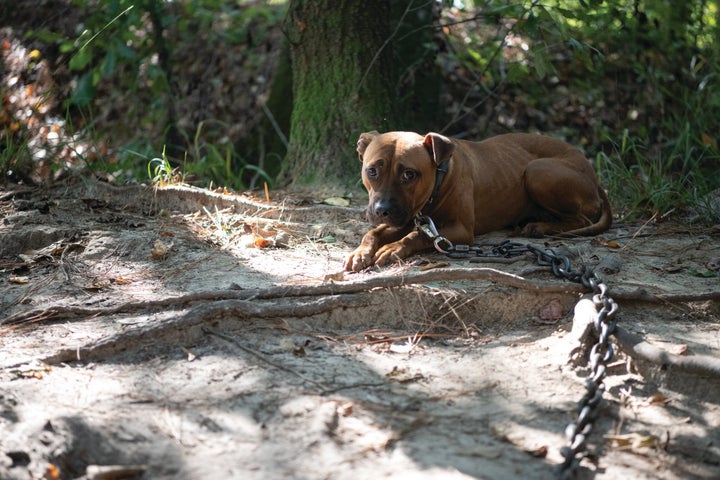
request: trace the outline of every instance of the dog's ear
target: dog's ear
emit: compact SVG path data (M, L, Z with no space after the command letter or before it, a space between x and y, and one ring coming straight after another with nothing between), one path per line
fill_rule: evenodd
M359 138L357 144L357 153L358 151L360 161L362 161L364 153L371 141L380 133L376 131L372 131L370 132L362 133Z
M449 138L439 134L430 132L426 135L423 142L424 146L428 149L433 159L438 166L444 161L450 158L455 148L455 146Z

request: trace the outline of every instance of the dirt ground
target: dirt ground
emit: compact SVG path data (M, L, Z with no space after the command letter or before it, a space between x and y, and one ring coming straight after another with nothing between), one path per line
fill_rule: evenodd
M570 355L580 344L573 328L573 308L582 294L580 286L558 279L527 254L512 260L451 260L429 253L401 265L355 274L341 274L341 263L366 229L360 198L348 206L333 206L337 199L271 194L271 198L228 195L185 188L116 187L90 182L42 192L6 185L0 198L0 479L144 478L149 479L507 479L555 478L566 425L574 419L588 369L585 358ZM574 265L596 265L619 306L618 325L644 340L633 349L622 343L608 367L607 388L577 477L600 479L720 479L720 229L664 224L617 224L601 239L543 240L544 246L568 253ZM478 240L499 242L508 235L501 231Z

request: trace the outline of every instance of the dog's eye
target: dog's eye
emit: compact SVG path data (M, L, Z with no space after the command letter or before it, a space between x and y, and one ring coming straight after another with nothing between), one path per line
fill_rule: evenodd
M367 167L365 171L366 176L371 179L377 178L378 174L378 170L374 167Z
M408 170L403 170L401 180L405 183L409 182L413 180L417 177L417 172L414 170Z

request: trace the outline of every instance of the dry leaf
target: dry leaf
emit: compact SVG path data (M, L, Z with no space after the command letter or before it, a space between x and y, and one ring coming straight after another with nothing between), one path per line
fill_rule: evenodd
M197 357L193 352L188 349L181 347L182 351L187 355L187 361L190 362L191 362L198 358Z
M168 252L172 246L172 244L166 246L161 240L157 239L154 243L153 248L151 252L150 259L156 259L164 257Z
M701 135L701 139L703 144L707 146L710 146L714 148L717 148L717 144L714 138L712 137L708 134L702 131Z
M593 238L590 242L592 246L601 246L606 245L608 241L606 238L599 236Z
M44 478L47 480L55 480L60 479L60 472L58 468L53 464L49 464L46 468L45 475L44 473Z
M18 257L25 263L33 263L36 252L29 250L24 253L19 254Z
M379 343L388 343L392 342L392 340L389 336L385 335L375 335L367 333L364 338L367 342L376 344Z
M344 276L345 272L343 271L339 271L339 272L328 274L324 276L323 282L328 283L326 282L339 281L344 281Z
M292 352L297 348L293 339L288 337L283 337L279 342L279 348L283 351L290 352Z
M599 236L592 239L591 241L591 245L596 247L600 246L604 246L606 247L616 249L621 247L616 241L611 241L604 237Z
M649 402L651 405L654 404L666 404L670 402L670 399L665 396L665 395L657 393L651 397L650 396Z
M688 349L688 348L687 344L676 344L678 345L674 345L669 349L671 353L673 353L677 355L683 355L687 353Z
M7 280L11 283L18 284L25 284L29 283L29 281L28 277L20 276L12 276Z
M548 447L543 445L535 449L529 450L526 449L525 452L532 456L536 458L545 458L547 455L548 451Z
M272 240L273 246L280 248L285 248L289 247L289 243L290 237L288 233L283 231L279 231Z
M106 288L110 286L111 282L105 279L93 279L93 281L83 287L84 290L91 291L99 291Z
M256 248L265 248L269 247L273 245L272 241L254 232L253 233L253 243Z
M562 305L558 299L552 299L548 304L541 308L539 313L540 319L545 322L549 322L554 323L561 319L563 315Z
M386 377L391 380L395 381L399 383L408 383L420 380L425 377L420 373L411 374L408 369L402 368L398 368L396 365L390 372L386 374Z
M607 435L604 437L614 443L614 445L624 449L629 449L633 450L646 447L655 447L659 445L659 440L656 436L650 435L644 435L636 433L630 433L632 434L618 435Z
M326 205L345 207L349 206L350 204L349 200L345 198L336 196L334 197L330 197L323 200L323 203L328 204Z
M666 265L663 270L668 273L678 273L684 270L684 266L680 265Z
M41 363L33 362L33 363L26 365L21 366L15 369L10 372L22 378L31 378L42 379L44 376L44 372L51 372L51 367L45 364Z
M429 263L420 267L419 268L420 271L425 271L437 268L443 268L448 266L449 264L446 262L438 262L436 263Z
M346 417L352 415L354 407L353 403L351 402L347 402L337 407L337 412L339 416Z

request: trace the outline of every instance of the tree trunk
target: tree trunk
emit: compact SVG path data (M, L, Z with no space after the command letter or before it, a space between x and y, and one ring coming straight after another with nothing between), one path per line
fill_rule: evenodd
M280 178L281 184L337 184L344 187L357 181L359 168L355 144L360 133L369 130L388 130L397 125L394 111L391 107L394 88L391 50L390 9L389 0L291 0L285 25L292 56L294 105L292 113L288 154Z

